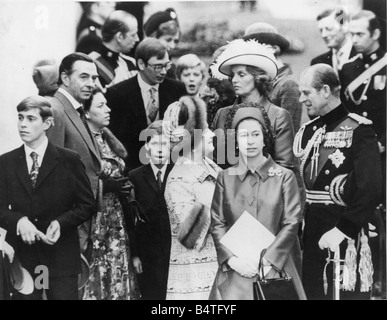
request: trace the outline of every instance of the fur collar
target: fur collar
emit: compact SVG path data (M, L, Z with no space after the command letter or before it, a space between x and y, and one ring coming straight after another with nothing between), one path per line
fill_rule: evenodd
M127 151L124 146L108 128L104 128L103 131L103 137L106 141L113 152L118 156L123 159L125 159L128 155Z

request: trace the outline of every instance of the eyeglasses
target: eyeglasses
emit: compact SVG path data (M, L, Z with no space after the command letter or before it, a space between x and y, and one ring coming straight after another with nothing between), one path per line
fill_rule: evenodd
M148 63L148 66L152 67L155 72L157 73L161 72L164 67L167 72L170 68L171 68L172 64L173 63L169 62L165 64L157 64L155 65Z

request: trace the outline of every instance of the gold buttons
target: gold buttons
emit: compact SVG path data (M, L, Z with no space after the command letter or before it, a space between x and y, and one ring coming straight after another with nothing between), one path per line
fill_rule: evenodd
M330 171L329 170L325 170L325 174L328 175L330 174Z

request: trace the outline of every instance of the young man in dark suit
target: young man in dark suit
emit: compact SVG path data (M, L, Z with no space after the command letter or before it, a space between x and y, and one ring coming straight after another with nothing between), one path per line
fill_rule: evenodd
M141 131L147 128L149 124L156 120L162 120L167 107L172 103L179 100L180 97L186 94L185 85L178 81L166 78L167 71L171 68L171 63L166 46L160 40L153 38L147 38L139 43L135 52L135 58L139 73L134 77L119 83L107 89L106 96L108 104L111 109L111 117L110 128L117 137L124 145L129 152L129 156L126 160L127 166L129 170L142 166L139 157L139 152L143 145L139 138Z
M139 203L149 220L147 224L141 224L136 227L134 231L134 236L131 247L133 263L137 272L142 299L147 300L165 300L166 296L170 255L171 239L171 234L169 216L164 197L165 187L168 175L173 167L172 163L168 164L170 159L170 143L169 139L163 132L162 121L154 121L147 129L146 135L147 139L145 146L150 161L149 163L129 172L129 179L133 183L135 192L135 198Z
M47 300L78 299L78 275L81 271L81 265L79 239L77 229L78 225L91 218L96 209L96 204L84 165L76 152L59 147L49 142L46 136L46 132L53 124L53 115L49 101L41 96L33 96L25 99L17 106L18 116L18 130L24 145L0 157L0 226L7 230L12 245L22 265L32 275L36 277L35 270L36 266L46 266L48 273L48 288L45 288ZM13 298L31 300L42 299L43 289L36 288L31 295L14 294Z

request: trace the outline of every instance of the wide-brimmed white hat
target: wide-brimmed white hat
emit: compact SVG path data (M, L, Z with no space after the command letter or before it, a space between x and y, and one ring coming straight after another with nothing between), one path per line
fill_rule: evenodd
M229 42L225 49L217 59L216 64L218 67L219 72L225 75L230 76L232 72L231 70L234 65L247 65L257 67L265 71L265 72L272 80L277 76L278 70L277 62L271 49L265 45L261 44L254 40L249 40L237 39Z

